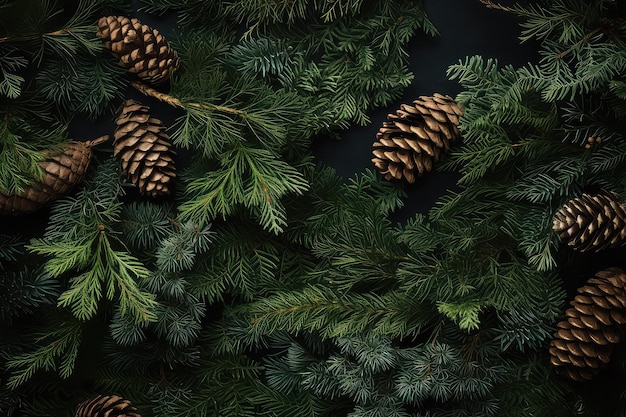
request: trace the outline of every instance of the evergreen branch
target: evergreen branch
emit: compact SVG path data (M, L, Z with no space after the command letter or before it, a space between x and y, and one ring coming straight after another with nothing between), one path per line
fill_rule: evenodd
M241 110L224 106L207 103L195 103L197 102L184 103L177 98L164 93L162 93L147 85L138 81L131 81L130 85L146 96L155 98L173 107L184 109L195 108L205 110L222 112L234 115L244 119L249 118L246 112Z
M2 55L0 55L0 71L2 78L0 81L0 94L4 95L10 99L14 99L20 96L22 92L22 86L25 81L24 77L16 73L19 70L24 68L28 65L28 61L21 55L13 55L18 50L12 49L4 50L0 48Z
M322 287L308 286L300 291L279 293L260 300L243 309L250 317L251 323L250 332L254 335L272 334L277 331L287 331L291 333L317 332L324 338L348 336L367 331L377 334L400 336L416 334L436 317L427 304L419 305L410 302L398 293L392 293L382 296L367 294L362 295L346 293L341 295L335 294Z
M478 0L489 9L495 9L507 12L513 12L514 10L508 7L502 5L498 3L495 3L491 0Z
M7 195L20 194L35 181L42 178L43 170L39 164L45 160L48 152L55 149L55 146L66 141L66 135L65 126L53 125L46 131L33 128L30 124L16 117L0 120L0 193Z
M201 225L206 225L213 219L220 217L224 218L232 214L237 206L242 205L252 209L259 217L260 225L278 235L286 224L285 210L280 199L288 193L300 194L308 188L308 184L298 171L279 159L269 151L242 145L223 153L220 169L211 171L203 177L195 178L187 184L186 193L190 198L179 207L182 218L192 220Z
M44 344L31 352L27 352L16 355L8 360L6 365L8 369L13 371L7 382L7 386L12 389L16 388L32 378L37 371L59 370L59 373L62 378L67 378L72 374L80 345L82 333L82 327L80 322L63 322L61 325L50 331L39 336L36 342L38 344L43 342Z
M0 44L10 44L20 46L24 50L32 54L33 60L39 65L42 61L45 54L50 51L62 56L71 61L79 50L94 54L102 49L101 42L96 38L93 26L89 20L98 3L80 0L75 11L65 23L59 27L58 17L63 11L50 1L32 2L24 2L27 9L26 14L20 22L12 21L5 19L0 19L3 26L10 34L0 38ZM19 15L23 6L20 2L14 2L7 10L3 11L8 19L14 16Z

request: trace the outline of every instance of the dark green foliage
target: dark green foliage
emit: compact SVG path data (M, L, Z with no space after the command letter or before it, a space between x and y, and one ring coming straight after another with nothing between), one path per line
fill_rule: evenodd
M407 197L402 185L384 181L371 169L345 180L313 159L309 147L318 135L337 135L352 124L367 124L367 111L391 104L411 82L405 47L418 30L436 36L420 1L344 0L255 1L145 0L142 12L177 17L177 27L166 35L180 55L181 67L159 91L132 85L160 102L152 116L172 122L168 132L179 153L175 196L145 199L124 182L109 147L98 150L83 184L43 213L45 230L0 233L0 413L19 416L72 416L77 403L94 395L115 393L131 400L144 416L397 417L422 416L567 416L600 414L602 402L552 373L546 348L578 276L572 255L552 230L552 217L565 201L597 189L625 195L626 33L623 5L615 1L550 0L525 2L510 7L482 2L521 19L520 40L537 42L539 60L518 68L500 65L495 58L468 56L449 68L448 75L462 86L457 99L464 108L460 126L463 139L438 166L460 174L458 188L442 196L434 207L397 225L390 219ZM99 119L125 99L129 80L95 36L95 23L101 15L130 13L129 1L26 1L0 1L0 96L0 191L18 192L37 177L45 151L67 141L66 125L77 118ZM619 362L610 372L624 372ZM617 399L624 387L612 389Z

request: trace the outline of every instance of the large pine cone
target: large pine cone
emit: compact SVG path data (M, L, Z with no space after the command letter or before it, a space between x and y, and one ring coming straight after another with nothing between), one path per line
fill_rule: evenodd
M114 133L114 155L121 160L122 169L133 184L137 185L141 194L154 197L171 193L169 186L171 180L176 177L174 157L176 153L173 149L165 128L161 121L150 116L148 107L132 100L126 100L120 108L119 113L115 120L117 126Z
M605 368L609 362L615 345L621 342L622 333L620 326L626 323L626 275L621 268L610 268L596 273L595 277L588 280L584 286L578 289L578 295L570 303L572 307L565 312L567 319L557 324L558 329L550 343L549 352L551 356L551 362L556 368L557 373L564 375L575 381L584 381L589 380L601 369Z
M96 35L104 40L104 46L112 52L115 57L119 58L119 63L131 73L136 74L140 79L155 85L165 82L179 66L179 60L177 52L173 50L167 40L155 29L141 23L138 19L119 16L106 16L99 19Z
M581 252L592 251L596 252L626 244L626 208L617 195L612 193L592 196L584 193L580 198L572 199L556 213L553 223L553 230L559 234L572 248Z
M82 142L69 142L62 150L55 152L49 152L45 161L39 163L44 173L43 178L35 182L18 195L7 195L0 193L0 215L16 215L32 213L43 207L50 202L59 198L69 193L75 185L79 184L83 179L91 159L91 147L96 145L108 139L107 135L92 141Z
M432 170L433 165L459 136L458 123L463 109L450 97L435 93L434 96L421 96L410 105L402 104L395 114L389 114L376 136L377 141L373 145L373 163L387 180L404 178L408 183L414 183L416 178Z
M75 417L141 417L136 408L132 406L131 402L116 395L108 396L99 396L83 402L76 409Z

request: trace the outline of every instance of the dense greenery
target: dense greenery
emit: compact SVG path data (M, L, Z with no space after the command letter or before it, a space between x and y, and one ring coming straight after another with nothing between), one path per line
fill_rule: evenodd
M11 416L72 416L78 402L95 395L116 393L131 400L144 416L385 416L626 416L626 349L616 349L611 366L586 387L556 376L549 363L547 345L574 289L599 267L619 266L622 249L601 255L580 255L567 248L552 230L553 215L565 202L586 192L610 191L626 197L626 6L618 0L535 0L507 6L484 0L483 5L520 18L520 40L536 44L539 60L518 68L482 56L462 57L446 74L460 85L462 141L436 169L458 172L458 188L445 194L432 209L397 224L391 220L406 198L404 184L386 182L370 169L345 180L316 160L310 146L320 136L337 136L354 124L368 124L368 110L390 106L411 82L406 45L418 33L438 35L419 0L274 0L142 0L141 12L176 17L177 27L166 35L180 55L181 68L166 86L153 91L122 71L94 34L99 16L134 13L129 0L0 0L0 193L17 193L38 177L44 152L67 141L72 122L110 120L116 107L131 93L156 109L166 109L173 122L168 131L180 155L175 194L168 198L144 199L124 179L108 145L98 147L83 185L34 216L0 219L0 414Z

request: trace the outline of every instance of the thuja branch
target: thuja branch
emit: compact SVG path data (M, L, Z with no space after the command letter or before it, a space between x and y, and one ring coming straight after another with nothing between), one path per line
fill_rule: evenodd
M229 107L206 103L197 103L193 102L189 103L184 103L177 98L164 93L162 93L143 83L136 81L132 81L130 86L132 86L144 95L155 98L174 107L185 109L188 107L192 107L212 111L218 111L233 114L243 118L248 118L247 112Z

